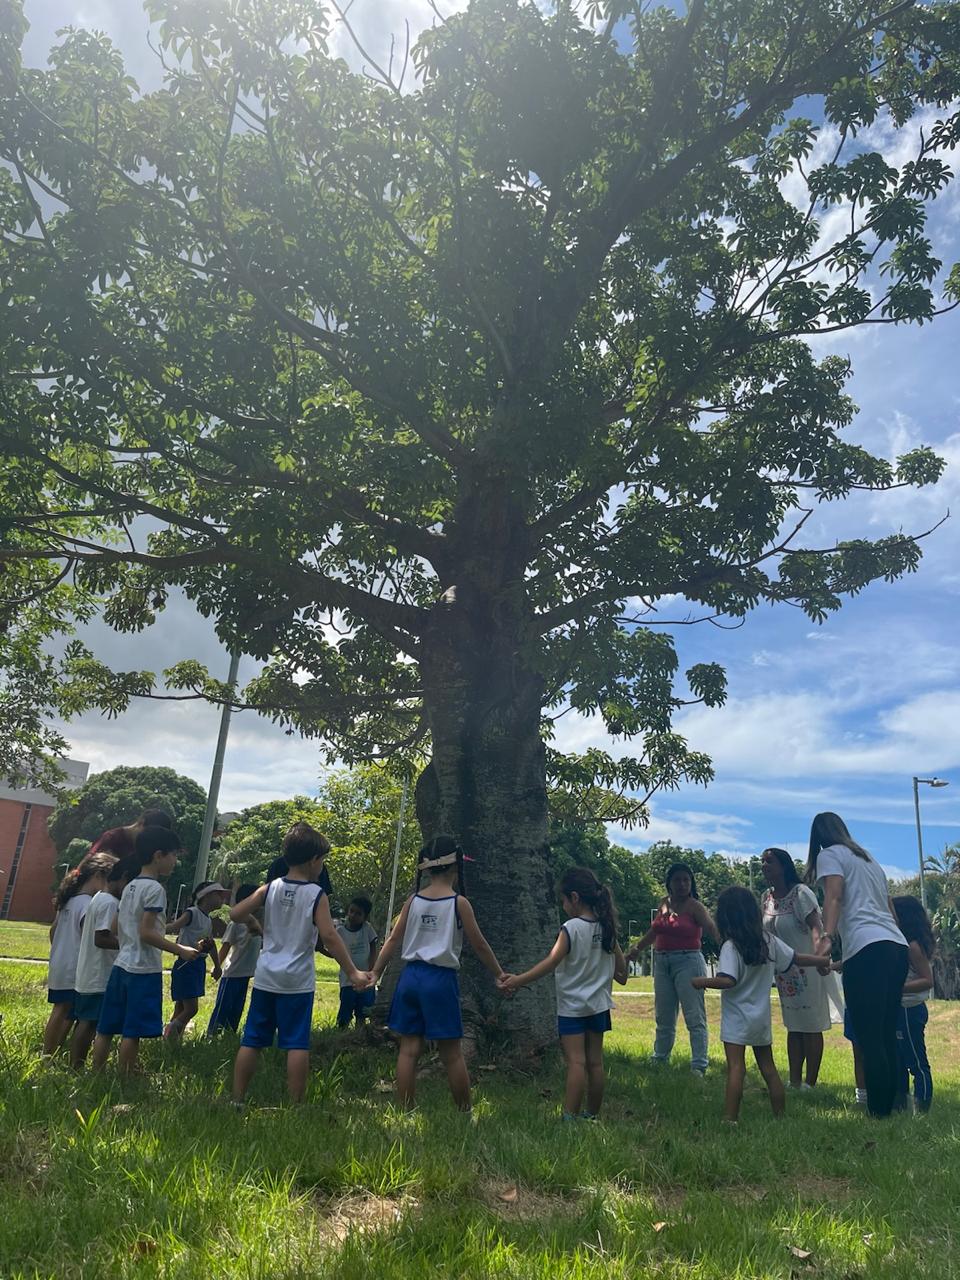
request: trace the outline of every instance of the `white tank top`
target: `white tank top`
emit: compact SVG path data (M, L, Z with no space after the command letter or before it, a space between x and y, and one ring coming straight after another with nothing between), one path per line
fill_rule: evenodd
M282 878L270 883L264 905L263 941L253 980L254 988L278 994L312 993L315 989L315 950L318 933L314 921L315 910L323 891L316 883Z
M197 906L193 905L187 908L188 920L179 932L178 941L182 945L194 947L203 938L212 936L212 925L211 918Z
M563 926L569 942L569 951L555 970L557 1009L558 1017L584 1017L612 1009L611 987L615 966L615 955L603 949L602 942L603 931L600 922L575 917L567 920Z
M401 956L407 962L418 960L441 967L459 969L462 946L462 925L457 908L457 895L436 899L417 894L412 898L405 929Z

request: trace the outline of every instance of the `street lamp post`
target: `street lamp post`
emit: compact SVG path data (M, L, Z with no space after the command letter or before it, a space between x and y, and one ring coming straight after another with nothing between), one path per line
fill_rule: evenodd
M937 778L922 778L913 776L913 787L919 863L919 881L921 902L925 910L927 905L926 888L924 874L924 856L923 851L919 801L919 785L924 784L936 788L941 788L949 785L948 781Z

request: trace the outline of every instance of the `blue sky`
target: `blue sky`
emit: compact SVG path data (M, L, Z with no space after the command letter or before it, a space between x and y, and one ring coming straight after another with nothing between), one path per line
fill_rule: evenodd
M612 835L635 848L662 837L739 857L775 842L802 856L813 812L834 808L887 868L909 871L917 865L911 777L941 775L953 784L942 790L920 788L926 850L933 853L960 837L960 431L960 315L920 329L876 328L832 339L829 349L851 354L856 372L850 389L861 410L850 436L890 458L921 442L933 444L949 461L945 477L932 489L865 496L816 512L807 529L813 539L924 530L951 509L955 515L929 539L918 574L894 584L877 584L819 628L791 607L757 609L741 629L723 631L709 625L677 629L681 662L718 661L727 667L730 699L722 710L689 709L676 726L715 760L716 780L708 789L690 788L656 799L649 829ZM68 728L74 754L99 770L123 763L166 763L207 783L217 724L217 712L190 704L149 704L112 722L86 716ZM220 806L231 809L313 788L321 766L315 745L287 737L268 723L242 715L233 720ZM144 84L156 78L155 63L141 38L145 19L132 0L26 0L32 27L26 46L28 62L42 63L56 28L70 22L106 29L124 49L131 72ZM200 657L225 673L228 662L206 624L182 602L142 637L96 632L97 649L116 665L160 670L183 655ZM383 48L402 11L423 24L430 13L424 0L357 0L351 14L373 45ZM960 258L960 198L953 192L930 219L933 239L947 260ZM560 746L609 745L597 723L566 716L558 725ZM906 153L912 137L878 126L873 139L893 161ZM681 600L661 616L686 616Z

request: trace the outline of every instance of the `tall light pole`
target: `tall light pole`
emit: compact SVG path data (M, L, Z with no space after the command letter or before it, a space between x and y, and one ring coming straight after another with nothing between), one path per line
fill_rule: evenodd
M937 778L921 778L914 776L912 780L913 784L919 863L919 881L921 902L925 910L927 905L926 888L924 874L924 856L923 851L919 801L919 785L924 784L936 788L941 788L949 785L948 781Z
M194 880L194 888L206 879L211 841L216 821L220 786L232 708L230 702L224 702L222 709L219 731L207 800ZM227 683L232 694L236 686L241 656L239 652L232 652Z

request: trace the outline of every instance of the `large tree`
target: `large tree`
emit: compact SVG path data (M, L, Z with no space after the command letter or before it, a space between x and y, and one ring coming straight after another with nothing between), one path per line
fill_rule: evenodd
M0 196L4 652L24 752L42 748L44 710L118 705L157 688L151 672L107 673L74 641L62 660L43 667L34 641L101 607L109 625L132 633L152 621L175 585L216 621L219 636L265 663L241 699L352 761L415 745L430 755L416 787L422 831L454 830L473 858L477 914L505 966L526 966L552 942L556 918L545 857L548 769L564 789L636 816L653 790L709 777L709 764L670 729L673 710L692 700L723 701L723 671L709 663L681 673L659 600L681 597L685 616L742 616L761 602L790 602L820 621L848 594L916 568L921 549L911 533L809 546L803 524L818 503L937 478L941 463L925 448L890 463L849 442L848 361L812 354L809 336L926 319L957 304L960 272L944 270L925 231L927 208L951 180L942 156L960 139L960 5L870 0L698 0L664 9L628 0L475 0L383 63L361 48L356 72L329 52L332 28L351 34L352 9L336 0L148 0L167 74L163 89L142 95L103 36L66 32L44 71L19 65L17 0L0 0ZM466 1016L544 1039L552 1023L550 984L498 1004L487 975L465 969ZM549 747L551 717L568 707L600 716L610 732L637 743L633 758L564 758ZM862 142L864 128L880 117L903 127L919 112L916 153L899 167ZM227 696L196 663L166 675L184 694Z

